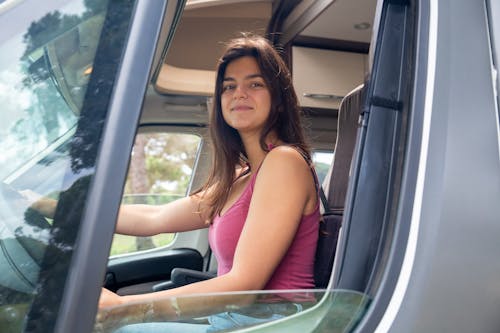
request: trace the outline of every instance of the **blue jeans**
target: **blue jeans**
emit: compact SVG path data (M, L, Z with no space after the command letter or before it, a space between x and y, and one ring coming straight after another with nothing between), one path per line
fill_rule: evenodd
M267 305L259 305L259 311L260 315L258 317L250 315L253 311L245 311L246 314L235 312L225 312L209 316L208 319L209 324L197 324L178 322L156 322L127 325L114 332L117 333L183 333L187 332L198 333L211 333L220 331L246 327L279 319L291 314L299 312L303 309L300 304L269 304ZM290 311L290 306L295 307L296 310Z

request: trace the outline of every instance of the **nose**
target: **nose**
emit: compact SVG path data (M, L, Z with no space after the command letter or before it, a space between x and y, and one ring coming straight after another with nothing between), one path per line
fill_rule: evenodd
M233 99L246 99L247 97L247 92L244 86L243 85L239 85L234 89Z

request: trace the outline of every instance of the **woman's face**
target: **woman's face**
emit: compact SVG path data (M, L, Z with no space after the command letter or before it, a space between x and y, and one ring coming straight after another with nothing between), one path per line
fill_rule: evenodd
M228 125L234 128L241 134L255 134L259 135L269 115L271 107L271 94L262 75L256 59L250 56L245 56L234 60L227 65L223 81L223 86L221 96L221 104L223 116Z

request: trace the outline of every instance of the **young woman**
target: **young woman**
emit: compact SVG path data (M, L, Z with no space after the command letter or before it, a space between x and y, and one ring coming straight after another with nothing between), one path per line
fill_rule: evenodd
M210 177L201 190L187 197L162 206L126 205L121 208L116 231L122 234L142 236L209 228L209 242L218 262L218 276L212 279L169 290L140 295L120 296L104 289L99 302L100 308L139 302L155 305L144 310L167 318L169 313L175 318L186 312L196 313L196 305L182 299L183 305L174 297L190 294L253 290L301 289L314 288L313 269L320 215L317 186L301 124L297 99L290 74L283 60L266 39L255 36L247 36L230 41L218 65L213 107L210 117L210 127L214 153L213 166Z

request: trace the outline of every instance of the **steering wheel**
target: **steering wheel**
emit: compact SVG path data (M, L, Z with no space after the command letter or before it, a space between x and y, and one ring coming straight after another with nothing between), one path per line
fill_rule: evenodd
M51 226L45 218L38 212L30 207L30 202L16 190L6 183L0 182L0 272L0 286L18 291L31 293L36 285L38 278L38 274L43 257L50 235L49 233Z

